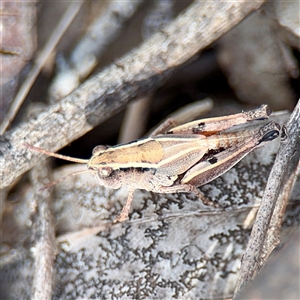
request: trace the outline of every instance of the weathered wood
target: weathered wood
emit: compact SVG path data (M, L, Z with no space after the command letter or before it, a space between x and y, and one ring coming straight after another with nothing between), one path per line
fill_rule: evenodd
M291 190L291 176L295 176L297 167L299 163L300 153L300 101L299 101L292 114L286 126L286 131L287 135L282 141L267 183L261 205L258 212L251 234L251 236L244 255L242 261L241 269L236 290L236 294L252 281L259 271L264 266L271 251L265 248L268 247L275 248L271 241L278 242L276 236L277 230L270 228L271 224L281 226L281 221L284 211L277 212L277 218L280 218L279 222L273 219L277 207L287 206L282 203L289 201ZM288 184L288 196L285 190ZM285 191L285 197L280 196ZM269 236L271 231L272 237Z
M51 179L51 171L46 161L34 167L31 172L31 180L35 189L32 204L33 209L31 218L32 220L32 232L31 239L32 243L31 250L34 260L33 277L31 289L31 299L37 300L41 299L50 300L52 295L54 272L54 262L56 249L55 232L52 195L50 189L41 190Z

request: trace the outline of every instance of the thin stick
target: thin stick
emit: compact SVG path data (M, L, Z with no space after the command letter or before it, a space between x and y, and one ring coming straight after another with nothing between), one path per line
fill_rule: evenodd
M55 225L53 211L53 201L52 194L48 192L43 192L38 188L51 177L51 172L46 160L33 168L30 175L30 178L35 190L32 202L31 221L32 219L31 234L31 248L34 252L34 261L33 276L31 290L31 299L36 300L41 299L50 300L53 292L54 284L53 286L54 274L54 263L56 247L55 236Z
M300 134L300 98L286 126L287 132L287 137L282 141L267 183L260 208L257 215L256 220L253 226L250 239L248 243L247 248L243 257L240 273L235 293L235 297L245 286L249 284L265 264L267 259L266 253L270 254L270 251L266 247L266 246L274 248L274 245L267 245L270 240L270 234L274 234L270 230L271 222L281 224L281 222L275 222L274 217L274 211L276 212L276 206L280 206L283 199L279 197L281 192L285 189L286 184L289 184L289 180L296 172L297 167L299 163L300 154L299 147L300 142L299 138ZM285 195L285 200L288 200L289 196ZM288 191L290 194L291 190L289 187Z
M140 98L139 101L129 103L128 107L127 107L121 128L120 134L118 142L122 144L139 138L143 135L149 116L150 109L149 111L151 96L150 95Z
M15 117L24 100L31 88L42 68L64 33L78 12L84 1L77 1L72 3L65 13L43 49L37 57L33 66L20 88L8 112L3 121L0 125L0 134L4 133L12 121Z

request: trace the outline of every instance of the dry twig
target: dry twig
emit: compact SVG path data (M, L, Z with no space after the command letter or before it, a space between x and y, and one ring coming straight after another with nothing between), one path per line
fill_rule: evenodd
M70 55L66 60L67 67L60 64L55 77L49 89L50 99L58 100L66 96L78 87L80 81L82 81L93 71L102 55L110 44L120 35L125 26L124 25L132 16L143 2L144 1L111 1L103 11L97 16L76 46L75 46ZM69 81L66 87L66 77Z
M55 235L53 211L52 205L53 205L50 189L42 190L39 190L49 182L51 171L46 161L34 167L31 172L31 177L33 185L35 189L34 204L33 202L34 210L32 217L33 221L33 232L31 237L33 244L31 248L34 258L34 265L31 299L51 299L52 293L54 274L55 242Z
M1 125L0 130L0 134L3 134L10 124L16 115L32 86L45 63L54 49L58 43L63 34L66 30L74 18L77 14L82 4L82 1L77 1L72 4L66 12L45 46L41 52L36 59L35 63L33 67L20 88L10 108Z
M257 217L252 230L250 239L246 250L243 256L240 274L235 293L236 294L252 281L261 268L264 266L271 252L278 243L278 234L282 221L283 214L285 210L286 203L289 199L291 192L297 167L299 163L300 153L300 101L299 101L290 118L286 126L286 136L282 141L274 165L270 174L261 205L258 212Z

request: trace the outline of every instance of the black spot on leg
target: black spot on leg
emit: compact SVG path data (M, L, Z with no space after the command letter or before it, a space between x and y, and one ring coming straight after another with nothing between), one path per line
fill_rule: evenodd
M205 125L205 124L206 123L202 122L200 123L199 123L197 127L193 128L192 127L192 131L195 135L196 134L200 132L204 131Z
M203 122L202 122L198 124L198 129L202 131L203 131L205 127L205 123Z
M217 163L218 160L217 157L214 156L208 160L210 164L214 164Z

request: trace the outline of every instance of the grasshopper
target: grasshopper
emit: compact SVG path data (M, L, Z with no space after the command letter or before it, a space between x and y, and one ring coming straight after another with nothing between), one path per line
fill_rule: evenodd
M176 126L168 130L164 125L148 137L124 144L109 147L103 146L96 146L93 151L92 156L89 160L77 159L53 153L33 146L26 145L30 148L48 155L79 163L86 163L89 171L93 174L102 186L115 189L125 185L128 189L128 197L121 213L114 222L124 222L128 217L135 190L142 189L158 193L174 193L179 192L194 193L202 200L204 204L218 206L205 198L197 188L211 181L224 173L231 168L252 150L278 137L280 133L280 126L276 122L271 121L264 125L254 129L235 129L237 125L248 124L255 120L263 120L268 118L271 112L267 105L263 105L258 109L222 117L203 119Z

